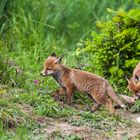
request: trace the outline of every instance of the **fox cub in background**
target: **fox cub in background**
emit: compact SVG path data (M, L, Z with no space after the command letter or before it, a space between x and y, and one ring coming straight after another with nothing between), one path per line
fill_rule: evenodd
M140 95L140 61L136 66L134 70L133 71L133 76L129 79L127 79L128 83L128 88L132 93L134 97L138 97L139 99Z
M55 99L58 99L59 95L64 94L65 92L66 96L67 102L69 105L71 102L72 96L75 90L76 90L87 93L93 100L95 103L94 107L90 110L93 112L97 110L101 105L105 105L112 114L115 111L113 105L112 100L116 102L119 106L123 108L124 106L124 105L120 100L113 90L108 81L104 79L104 78L88 72L76 69L69 68L61 64L61 57L57 57L54 52L45 60L44 65L44 67L41 73L42 76L52 76L58 83L58 84L62 87L56 91L54 95Z

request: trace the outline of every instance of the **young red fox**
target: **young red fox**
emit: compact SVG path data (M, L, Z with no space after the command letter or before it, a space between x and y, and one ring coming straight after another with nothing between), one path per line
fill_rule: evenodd
M128 82L128 89L132 92L133 96L138 97L140 97L140 61L136 66L134 70L133 71L133 76L129 79L126 78Z
M72 95L75 89L76 90L83 92L85 92L92 98L95 103L95 106L90 110L93 112L97 110L101 105L105 105L109 110L112 114L114 112L113 103L112 105L112 100L116 102L117 104L123 108L124 106L124 105L117 96L114 92L108 81L101 77L94 74L76 69L69 68L61 64L61 57L58 57L53 53L45 60L44 64L44 68L41 73L42 76L47 76L51 75L58 83L61 87L60 89L55 92L54 96L56 99L60 96L59 95L66 93L66 95L67 103L70 104L71 102Z

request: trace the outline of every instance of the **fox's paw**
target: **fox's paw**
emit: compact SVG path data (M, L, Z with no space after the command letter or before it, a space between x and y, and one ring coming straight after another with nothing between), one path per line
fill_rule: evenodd
M100 110L98 109L102 106L100 104L96 104L91 108L89 108L89 111L93 113L98 110Z
M59 101L59 95L58 94L54 94L53 96L55 101Z
M72 102L70 101L65 102L69 105L72 105Z

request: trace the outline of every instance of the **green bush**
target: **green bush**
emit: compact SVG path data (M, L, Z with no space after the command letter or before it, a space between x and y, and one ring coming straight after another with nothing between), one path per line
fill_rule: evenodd
M90 69L94 69L95 73L96 73L103 76L108 77L116 84L120 86L121 84L121 87L126 84L126 79L125 81L124 75L131 76L132 74L133 69L138 62L139 62L140 50L140 9L131 9L130 11L126 12L121 9L117 10L119 11L114 11L110 9L106 9L115 15L112 19L112 20L106 22L102 22L100 21L96 22L97 27L99 27L99 33L93 32L92 33L92 39L85 42L86 47L84 48L84 52L89 52L90 54L91 65Z

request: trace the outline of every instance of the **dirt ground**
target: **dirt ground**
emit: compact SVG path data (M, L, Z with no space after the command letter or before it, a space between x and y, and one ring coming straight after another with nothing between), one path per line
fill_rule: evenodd
M36 138L36 140L38 140L42 138L44 138L47 140L57 140L56 134L57 135L61 135L62 139L64 139L69 136L71 135L75 135L79 137L80 139L85 140L139 140L140 138L140 121L138 120L136 120L140 117L140 113L134 114L130 113L132 112L126 111L118 110L119 113L122 117L130 119L135 122L129 127L124 128L122 125L122 127L118 127L112 134L109 134L103 130L99 130L94 128L87 125L79 126L74 126L70 124L63 119L59 119L55 120L51 119L47 120L47 126L42 129L42 135L38 135ZM71 116L75 119L77 118L78 120L78 116Z

